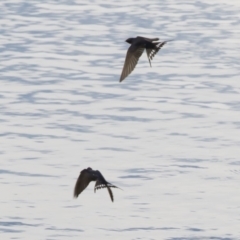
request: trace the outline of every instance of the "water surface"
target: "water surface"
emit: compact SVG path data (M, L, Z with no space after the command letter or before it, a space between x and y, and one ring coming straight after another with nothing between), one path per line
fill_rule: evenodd
M0 96L0 154L1 158L0 177L1 187L0 208L0 225L1 239L147 239L186 240L205 239L231 240L240 238L240 194L239 190L240 172L240 139L239 135L240 121L239 43L240 35L240 4L236 1L189 1L185 0L151 1L147 6L145 1L49 1L3 0L0 4L1 9L0 48L0 77L1 81ZM119 80L128 44L123 41L136 35L176 40L164 46L154 58L151 69L145 53L132 74L120 85ZM111 202L106 190L98 191L95 195L93 182L76 200L72 197L74 185L80 171L89 166L102 172L107 179L124 190L114 189L115 203Z

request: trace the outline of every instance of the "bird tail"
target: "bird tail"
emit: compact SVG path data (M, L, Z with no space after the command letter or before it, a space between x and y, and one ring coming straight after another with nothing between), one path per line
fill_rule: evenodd
M110 183L107 184L107 189L109 193L110 197L113 203L114 199L113 194L111 188L117 188L122 190L122 189Z
M108 185L107 188L107 189L109 193L110 197L113 203L114 199L112 191Z

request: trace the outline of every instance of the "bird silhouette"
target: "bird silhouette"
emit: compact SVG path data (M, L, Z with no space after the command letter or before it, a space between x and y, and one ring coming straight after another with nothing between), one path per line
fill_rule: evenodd
M132 45L128 48L128 50L126 56L125 61L120 79L119 81L122 82L134 69L138 62L138 61L142 54L145 49L146 49L147 56L151 67L151 61L156 54L168 41L158 42L159 38L152 38L152 39L139 36L135 37L137 38L129 38L125 41Z
M118 188L118 187L111 184L112 183L107 182L103 176L100 171L96 170L92 170L92 168L88 167L87 169L83 169L80 173L80 174L76 182L74 190L74 197L77 198L80 193L88 186L91 181L96 181L95 187L94 188L94 192L96 192L96 190L103 188L107 188L108 191L111 199L113 203L114 199L113 194L111 188Z

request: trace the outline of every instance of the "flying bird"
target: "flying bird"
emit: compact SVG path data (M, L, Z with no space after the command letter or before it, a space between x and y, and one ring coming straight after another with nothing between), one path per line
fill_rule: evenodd
M129 38L125 41L130 44L131 44L127 52L121 76L119 81L122 82L134 69L138 62L138 61L142 54L146 48L147 56L151 67L151 61L155 55L168 41L158 42L159 38L152 38L152 39L139 36L135 37L137 38Z
M111 188L118 188L105 180L105 179L99 170L92 170L92 168L88 167L87 169L83 169L80 173L80 174L76 182L74 190L74 197L77 198L80 193L88 186L91 181L96 181L95 187L94 188L94 192L96 192L96 190L103 188L107 188L108 192L113 203L114 200L113 195Z

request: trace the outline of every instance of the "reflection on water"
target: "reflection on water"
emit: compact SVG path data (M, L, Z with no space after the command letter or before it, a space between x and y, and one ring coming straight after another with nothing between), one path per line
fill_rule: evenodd
M98 0L89 3L78 1L45 1L33 2L10 0L0 2L1 9L0 48L0 75L1 79L0 102L0 145L1 164L0 171L1 190L0 207L1 214L0 225L1 239L61 239L65 238L106 239L166 239L170 240L191 239L240 239L239 222L240 197L239 192L240 170L239 166L240 144L239 131L240 122L239 43L240 35L239 2L226 0L208 2L204 0L196 2L170 0L165 2L152 1L146 5L146 1L113 1L109 2ZM159 37L163 40L173 39L155 57L150 68L146 55L141 59L132 74L120 84L119 79L128 45L124 39L137 36ZM73 187L80 171L87 167L101 170L112 183L124 190L114 192L115 202L111 202L104 189L94 194L93 183L83 192L77 200L73 199Z

